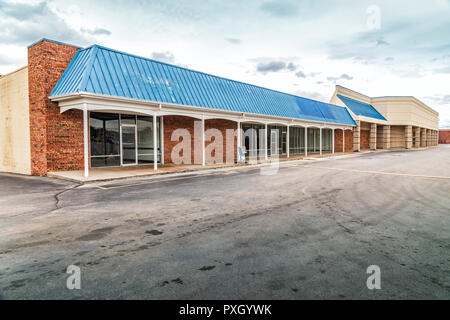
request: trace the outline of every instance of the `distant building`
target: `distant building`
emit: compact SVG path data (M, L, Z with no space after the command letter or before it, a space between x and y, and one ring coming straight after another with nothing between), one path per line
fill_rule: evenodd
M440 129L439 132L439 138L438 143L441 144L450 144L450 129Z
M362 94L341 86L337 86L330 103L347 107L357 125L354 129L353 150L358 151L370 149L417 148L437 145L439 114L434 110L419 100L414 97L369 97Z

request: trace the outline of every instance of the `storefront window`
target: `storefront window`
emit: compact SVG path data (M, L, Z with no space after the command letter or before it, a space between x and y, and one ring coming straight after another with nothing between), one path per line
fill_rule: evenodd
M137 119L138 148L138 164L144 164L153 163L154 161L153 131L153 117L145 116L138 116ZM157 124L157 158L159 163L161 155L160 149L160 145L159 132L160 134L159 125L159 118Z
M279 126L268 126L268 137L270 137L269 141L267 146L271 153L272 154L274 155L275 153L279 155L286 154L286 139L287 127ZM273 150L273 148L277 148L279 150ZM276 139L276 141L273 140Z
M119 116L118 114L98 113L90 112L90 127L91 167L116 166L120 165L120 157Z
M242 140L246 150L246 157L251 158L255 158L259 156L263 156L265 153L265 145L263 142L265 138L265 134L264 131L265 125L244 123L242 126Z
M296 154L300 154L304 153L304 143L305 137L304 139L305 130L304 128L294 127L290 127L289 130L289 140L290 140L289 144L290 150L290 154L294 155Z
M322 151L325 152L331 152L332 150L332 130L330 129L323 129L322 132Z

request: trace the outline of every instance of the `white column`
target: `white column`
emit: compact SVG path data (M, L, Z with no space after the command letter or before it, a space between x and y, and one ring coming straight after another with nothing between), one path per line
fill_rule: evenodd
M237 121L237 161L240 162L240 159L239 148L241 145L241 134L240 125L240 121Z
M319 147L320 155L322 155L322 128L319 128L320 135L319 136L319 145L320 143Z
M154 170L157 170L157 117L155 112L153 115L153 140L154 164Z
M343 133L343 148L342 152L345 153L345 129L342 129Z
M202 130L201 134L202 140L202 166L205 166L205 122L204 117L202 117L201 122L201 130Z
M286 149L287 153L287 157L288 159L290 155L289 148L289 124L287 127L287 132L286 139L287 139L286 144L287 148L286 146L287 151Z
M305 138L304 136L305 143L305 147L304 151L305 153L305 158L308 154L308 146L307 131L307 127L305 127Z
M268 160L268 145L271 145L271 143L268 143L268 126L269 125L265 124L265 160Z
M333 127L332 132L332 154L336 153L335 152L335 131L333 130L335 130Z
M88 129L88 114L87 103L83 104L83 126L84 146L84 176L86 179L89 175L89 150Z
M164 117L162 116L160 116L160 141L161 157L161 161L160 161L163 166L164 162Z

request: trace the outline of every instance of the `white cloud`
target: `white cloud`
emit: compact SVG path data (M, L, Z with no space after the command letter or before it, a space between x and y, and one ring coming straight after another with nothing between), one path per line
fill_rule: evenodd
M334 81L343 81L351 88L371 96L396 95L411 95L419 97L449 96L450 41L448 37L450 9L449 1L439 0L412 3L406 0L390 1L384 0L376 1L381 13L381 30L368 30L366 9L373 1L350 2L346 1L280 0L250 1L154 0L150 1L100 0L54 0L50 2L22 2L16 5L8 1L0 0L0 74L26 63L26 45L43 37L81 45L101 41L102 45L143 56L161 55L156 59L177 64L181 61L193 69L308 97L328 101L334 89ZM444 99L423 99L433 108L438 110L443 121L450 119L449 108Z

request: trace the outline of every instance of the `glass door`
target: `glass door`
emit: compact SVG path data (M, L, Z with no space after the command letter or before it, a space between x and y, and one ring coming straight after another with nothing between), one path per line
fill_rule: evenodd
M137 165L137 144L136 125L130 124L121 124L121 165Z

